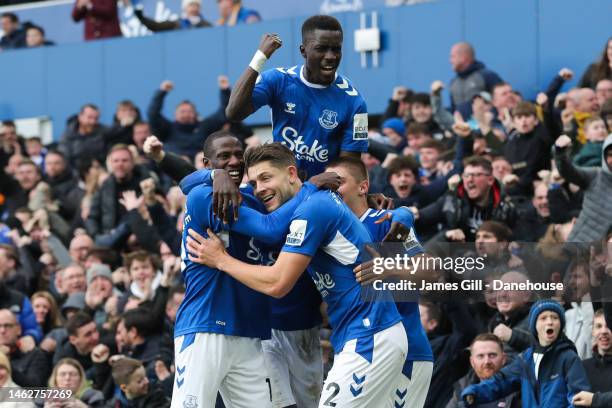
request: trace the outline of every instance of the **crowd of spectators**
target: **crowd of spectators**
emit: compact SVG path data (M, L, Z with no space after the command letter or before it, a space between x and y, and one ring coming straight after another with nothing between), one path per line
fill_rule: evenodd
M158 21L144 15L144 6L139 2L133 2L134 14L143 26L153 32L192 28L199 28L217 26L233 26L239 24L248 24L261 21L261 17L257 11L244 7L241 0L221 0L217 1L220 18L213 24L201 15L201 0L183 0L181 13L177 19ZM84 22L84 37L85 41L108 38L119 37L123 35L120 26L118 2L114 0L75 0L71 13L71 17L74 22ZM1 17L2 36L0 40L0 51L54 45L52 41L46 40L44 28L29 22L21 24L18 15L12 12L4 12Z
M612 372L612 335L602 310L612 287L612 43L609 39L599 60L587 69L578 87L560 93L563 86L575 73L562 67L546 89L530 102L478 59L470 43L454 44L449 56L456 75L448 86L453 106L449 111L441 105L445 84L434 79L428 91L396 86L379 126L370 128L370 150L362 158L370 174L371 192L383 192L399 206L408 206L414 212L416 232L430 254L451 257L473 254L486 258L484 271L469 271L464 275L510 283L539 282L565 283L565 290L540 293L488 289L476 294L474 302L432 298L424 291L420 305L421 319L435 354L434 373L426 407L456 407L471 399L476 406L486 399L513 407L530 403L535 382L526 383L520 361L551 346L558 357L541 365L554 371L561 360L571 364L563 387L545 389L547 401L558 401L561 388L587 389L596 394L580 394L580 400L604 407L612 386L606 374ZM168 406L173 380L173 322L185 292L179 267L183 201L171 155L198 169L203 165L201 147L208 134L221 129L230 130L248 145L259 143L250 128L238 123L229 123L224 114L231 93L228 78L219 77L219 108L208 118L199 117L195 104L186 100L177 104L173 119L162 115L163 102L175 85L166 80L154 91L145 115L128 99L118 104L112 124L101 125L99 108L86 102L68 122L59 142L44 147L39 138L21 138L13 121L2 122L0 132L0 386L39 387L49 385L73 390L75 406ZM156 26L161 30L209 24L199 13L199 1L185 1L183 21ZM243 10L237 1L219 1L224 24L253 21L256 14ZM4 32L3 44L17 44L24 36L12 17L3 15ZM100 0L78 0L74 17L89 19ZM560 327L546 347L542 345L544 318L553 319L555 314ZM324 339L326 359L333 358ZM540 296L553 297L554 301L537 301ZM440 281L457 279L448 273ZM95 26L85 30L95 36Z

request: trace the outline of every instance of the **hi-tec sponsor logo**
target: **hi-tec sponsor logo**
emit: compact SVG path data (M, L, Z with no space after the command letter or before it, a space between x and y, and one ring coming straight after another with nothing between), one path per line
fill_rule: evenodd
M307 220L298 220L292 220L290 227L290 231L286 238L286 245L295 246L301 246L303 242L306 233L307 225Z
M312 145L307 145L302 135L299 135L297 130L291 127L286 127L282 129L281 134L283 141L282 143L286 145L289 149L293 151L297 160L305 160L311 162L328 162L328 149L326 148L315 139Z
M368 140L368 113L359 113L354 115L353 122L353 140Z

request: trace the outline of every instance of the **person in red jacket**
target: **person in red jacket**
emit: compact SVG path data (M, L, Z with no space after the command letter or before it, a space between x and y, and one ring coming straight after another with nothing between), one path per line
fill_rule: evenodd
M84 19L84 36L86 41L106 38L116 37L122 35L119 24L117 5L116 0L76 0L75 4L72 11L72 18L76 23Z

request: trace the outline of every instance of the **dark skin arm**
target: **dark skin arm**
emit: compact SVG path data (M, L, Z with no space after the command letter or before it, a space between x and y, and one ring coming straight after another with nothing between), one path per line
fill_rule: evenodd
M256 81L259 73L249 66L245 70L240 77L232 90L228 104L225 112L228 120L234 122L242 121L255 111L252 102L252 96ZM265 56L269 59L276 50L281 47L282 43L279 35L266 33L262 38L260 45L258 49L263 52Z

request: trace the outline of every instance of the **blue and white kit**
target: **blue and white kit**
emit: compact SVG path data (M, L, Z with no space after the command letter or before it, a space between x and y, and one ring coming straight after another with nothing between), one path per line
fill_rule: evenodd
M323 172L327 163L339 156L340 151L366 152L368 147L368 122L367 109L364 99L345 77L338 75L332 85L326 86L310 83L304 78L304 66L295 66L290 68L278 68L265 71L260 75L253 91L252 101L255 111L264 105L268 105L272 111L273 140L284 144L294 152L299 169L309 177Z
M431 380L433 369L433 353L427 336L421 323L418 302L397 302L396 306L401 316L408 340L408 354L402 372L402 380L394 393L395 406L403 406L407 402L407 407L420 408L424 405ZM375 210L370 208L359 218L369 231L374 242L382 242L391 227L391 219L377 224L375 222L386 214L388 210ZM424 251L414 232L414 218L408 209L401 208L394 211L394 219L402 223L405 227L410 228L411 232L405 244L406 252L411 257ZM399 218L400 213L408 216Z

